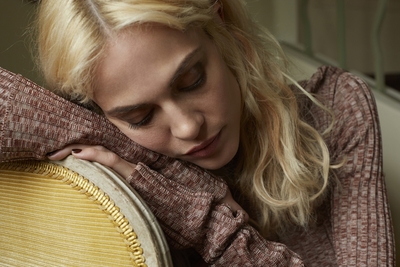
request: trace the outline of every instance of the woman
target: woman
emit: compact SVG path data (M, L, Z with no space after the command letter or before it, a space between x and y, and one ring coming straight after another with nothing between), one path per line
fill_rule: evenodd
M194 263L204 262L214 266L317 266L321 265L344 266L393 264L393 245L390 220L381 170L379 134L376 113L368 89L360 80L333 68L322 68L305 87L287 85L291 80L285 73L279 46L271 36L262 32L249 18L241 1L179 0L132 0L128 1L82 0L64 0L62 5L56 0L42 0L38 20L38 47L40 63L49 88L73 102L80 103L98 112L134 142L112 146L101 138L91 141L80 139L61 141L67 146L48 155L51 160L59 160L71 153L78 158L99 162L112 168L128 180L144 198L158 218L171 246L176 249L192 249L186 252ZM106 122L99 120L98 126L109 127ZM84 111L79 110L75 116L85 117ZM233 199L225 184L225 180L233 194ZM190 162L209 171L202 171ZM127 151L133 151L133 156L127 156Z

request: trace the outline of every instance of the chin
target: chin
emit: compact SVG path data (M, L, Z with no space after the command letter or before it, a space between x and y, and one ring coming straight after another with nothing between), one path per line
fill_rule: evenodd
M226 157L217 159L208 159L201 162L192 162L195 164L203 168L211 171L215 171L220 169L227 165L233 159L235 155L236 154L233 154Z
M197 165L205 169L212 171L218 170L225 166L227 163L225 164L211 164L201 165Z

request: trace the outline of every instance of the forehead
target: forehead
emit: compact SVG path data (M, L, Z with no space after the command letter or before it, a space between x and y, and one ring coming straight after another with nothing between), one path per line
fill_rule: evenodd
M202 29L197 28L193 28L183 32L162 26L153 26L149 27L132 27L125 30L109 41L104 56L97 69L96 74L96 85L94 91L94 100L104 111L112 106L124 104L119 102L128 98L133 90L138 97L149 92L149 88L165 87L165 83L169 80L171 76L185 56L197 48L206 46L206 43L209 39ZM118 95L118 99L114 96Z

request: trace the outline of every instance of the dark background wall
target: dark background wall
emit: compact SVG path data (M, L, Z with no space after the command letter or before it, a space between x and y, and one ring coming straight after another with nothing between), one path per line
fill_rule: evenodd
M37 5L33 4L28 1L18 0L0 0L0 67L4 68L16 73L19 73L32 80L38 83L42 83L36 67L35 67L31 51L32 40L29 28L33 20L35 9Z

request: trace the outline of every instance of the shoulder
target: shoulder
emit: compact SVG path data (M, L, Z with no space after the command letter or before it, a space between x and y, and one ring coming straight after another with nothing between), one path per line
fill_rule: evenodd
M305 84L304 87L307 91L317 96L317 98L330 108L334 107L335 109L340 108L356 107L358 109L371 102L375 104L372 93L367 84L362 79L351 73L335 67L329 66L324 66L319 68ZM362 104L360 105L355 104Z
M333 113L333 116L316 105L312 104L308 111L312 115L314 122L314 126L318 131L322 132L330 126L333 120L333 127L326 141L334 157L347 153L363 139L368 135L374 133L379 139L379 124L375 100L372 92L366 83L360 78L353 74L334 67L329 67L325 66L319 68L315 74L303 85L306 90L311 93L326 107Z

